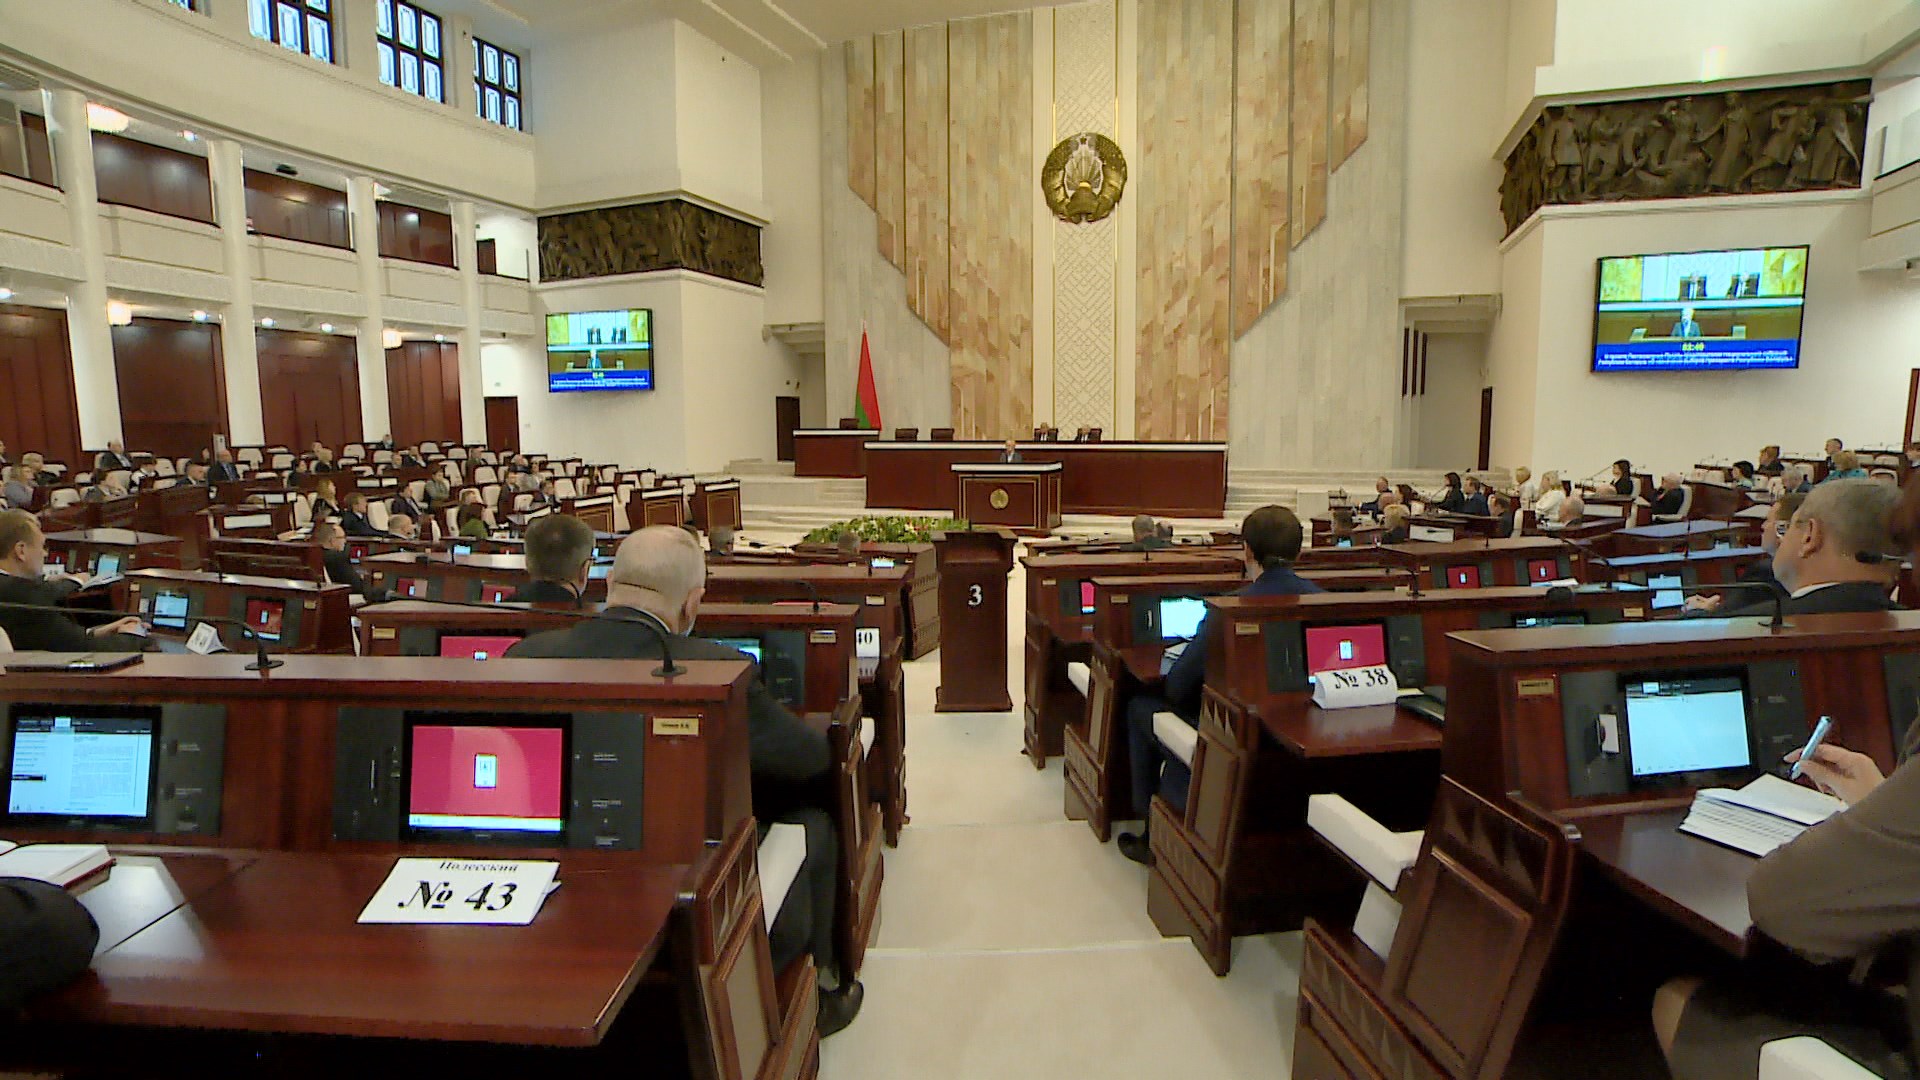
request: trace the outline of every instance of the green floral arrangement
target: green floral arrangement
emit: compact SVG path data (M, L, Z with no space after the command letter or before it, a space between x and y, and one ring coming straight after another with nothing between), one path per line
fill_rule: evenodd
M928 542L935 532L968 530L969 524L964 520L948 517L914 517L894 515L890 516L863 516L817 528L807 533L803 542L813 544L834 543L842 533L851 532L865 542L900 543Z

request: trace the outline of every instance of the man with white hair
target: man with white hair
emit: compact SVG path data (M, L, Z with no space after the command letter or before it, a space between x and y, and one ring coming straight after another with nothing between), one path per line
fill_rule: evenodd
M1773 574L1787 594L1781 609L1787 615L1884 611L1896 607L1888 594L1899 565L1888 524L1901 495L1897 488L1865 479L1831 480L1814 489L1793 514L1773 556ZM1772 615L1773 601L1764 599L1722 613L1727 616Z
M1134 517L1131 523L1132 540L1124 550L1143 551L1159 549L1170 546L1169 542L1159 535L1159 523L1150 515L1141 514Z
M772 697L757 674L748 681L747 720L751 767L755 783L755 815L763 827L776 820L801 824L807 831L807 853L799 876L771 930L773 958L777 971L808 951L821 973L837 971L833 937L838 843L830 817L797 792L817 787L833 765L826 733L802 721ZM657 634L671 637L675 659L740 660L745 655L727 645L691 636L705 589L706 561L698 541L683 528L650 525L622 541L607 579L607 604L601 616L526 638L505 653L510 658L659 659L661 651ZM841 972L838 990L821 992L817 1027L823 1037L847 1027L859 1010L864 995L860 983ZM776 797L774 789L794 793Z
M1679 515L1684 504L1685 491L1682 478L1678 473L1670 472L1661 477L1659 486L1655 492L1652 501L1651 514L1657 517Z

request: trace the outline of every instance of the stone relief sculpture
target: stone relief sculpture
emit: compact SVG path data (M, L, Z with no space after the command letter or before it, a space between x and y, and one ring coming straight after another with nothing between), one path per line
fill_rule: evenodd
M542 279L552 281L671 269L688 269L753 285L764 283L758 226L680 199L544 216L539 219L539 245Z
M1848 82L1547 108L1509 153L1500 193L1502 214L1510 232L1542 205L1857 187L1862 178L1868 82Z

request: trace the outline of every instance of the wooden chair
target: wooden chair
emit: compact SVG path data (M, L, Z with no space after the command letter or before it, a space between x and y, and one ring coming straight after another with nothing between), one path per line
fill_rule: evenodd
M1103 429L1099 427L1090 427L1087 433L1087 441L1092 442L1098 442L1102 441L1103 435Z
M856 418L843 417L839 421L839 427L843 430L856 430L860 427Z
M933 441L953 441L955 436L955 429L951 427L937 427L930 430L930 439Z
M1404 905L1389 954L1384 962L1345 931L1307 922L1292 1076L1304 1080L1390 1076L1493 1080L1504 1073L1567 911L1579 832L1514 797L1496 805L1443 777L1418 859L1397 892Z
M895 429L894 435L895 441L917 441L919 433L918 428L905 427Z

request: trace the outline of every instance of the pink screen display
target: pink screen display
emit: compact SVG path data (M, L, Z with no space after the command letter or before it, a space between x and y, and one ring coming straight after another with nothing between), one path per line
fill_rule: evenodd
M562 824L564 733L558 728L423 725L413 728L409 810L409 823L418 828L515 828L530 831L559 832Z
M481 586L480 598L483 603L501 603L507 601L515 591L512 586L486 584Z
M1080 585L1080 597L1081 613L1086 614L1092 614L1096 611L1095 590L1092 581L1082 581Z
M1469 565L1457 565L1448 568L1447 575L1449 587L1454 588L1479 588L1481 584L1480 570L1477 566Z
M1387 656L1383 627L1375 625L1336 627L1309 627L1304 630L1307 667L1308 673L1335 670L1342 670L1387 664Z
M1555 580L1560 576L1557 561L1552 559L1537 559L1529 561L1529 575L1531 580L1535 582L1545 582Z
M521 639L509 636L447 635L440 640L440 656L449 658L498 659Z

